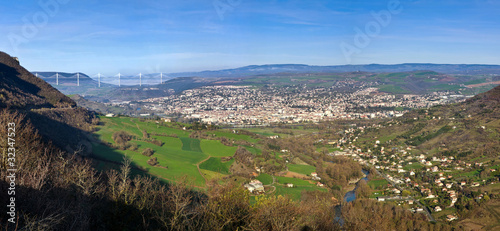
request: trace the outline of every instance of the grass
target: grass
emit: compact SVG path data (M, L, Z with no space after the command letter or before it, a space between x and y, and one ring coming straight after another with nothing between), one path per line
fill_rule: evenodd
M162 146L176 149L182 149L183 145L182 141L178 138L170 137L157 136L153 136L153 138L154 138L163 142L164 142L164 145Z
M237 149L237 147L226 146L221 143L217 140L202 140L201 143L201 147L200 151L203 150L203 152L211 156L218 157L222 157L233 156Z
M189 151L202 152L200 145L200 140L198 139L191 138L185 137L181 137L180 139L182 142L182 150Z
M458 177L464 176L467 177L472 177L477 176L479 175L479 171L477 170L473 170L475 171L463 172L459 173L453 176Z
M273 180L271 175L267 174L261 174L255 179L257 179L263 183L265 185L267 185L272 184Z
M388 184L388 181L384 179L377 179L375 180L376 179L368 181L368 185L373 189L380 189L384 187Z
M286 177L277 176L275 177L278 183L281 184L291 183L297 186L315 186L312 184L308 181L296 178L292 178Z
M287 196L291 199L295 201L297 201L301 199L302 193L304 191L321 191L325 192L328 190L324 188L320 188L314 185L308 186L310 187L302 186L303 187L290 188L279 185L277 185L276 188L275 195L280 195Z
M199 165L200 169L210 170L211 171L220 173L225 174L229 174L229 169L231 165L234 161L234 159L231 160L223 163L220 158L212 157L209 158L209 159L203 162Z
M227 175L219 173L220 172L209 171L211 170L200 169L200 170L205 178L209 181L215 179L220 179L226 176L228 176Z
M218 137L224 137L236 140L244 140L253 143L257 143L259 139L255 139L248 135L246 135L230 132L232 131L225 130L221 130L223 131L216 131L208 133L210 134L214 134Z
M125 156L130 159L133 165L146 170L150 174L166 180L173 180L186 175L197 187L205 187L206 184L204 179L200 174L195 165L209 156L201 151L200 142L198 139L193 139L186 137L179 138L160 136L153 136L153 138L160 140L165 143L162 147L140 140L133 140L129 143L135 143L138 147L138 151L124 150L120 150L98 143L93 143L93 153L97 158L120 164ZM155 130L156 133L189 135L185 131L161 126L153 122L142 122L134 118L120 117L122 118L101 118L105 126L99 126L100 130L96 134L103 142L110 143L114 143L111 137L114 132L123 130L139 139L143 139L142 130L146 130L149 134L151 131L146 129ZM146 148L152 148L155 152L154 156L158 159L159 165L154 167L146 164L150 157L143 156L140 152Z
M404 170L421 169L424 166L418 163L411 163L413 164L409 164L403 167Z
M294 172L306 175L310 175L311 173L316 171L316 167L309 165L303 165L293 164L289 164L288 166L288 170L292 172Z

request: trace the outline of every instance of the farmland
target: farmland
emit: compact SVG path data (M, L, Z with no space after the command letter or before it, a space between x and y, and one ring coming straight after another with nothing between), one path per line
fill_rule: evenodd
M294 172L306 175L310 175L311 173L316 171L316 169L314 166L308 165L290 164L288 166L288 170L292 172Z
M217 179L220 184L226 179L233 177L232 167L236 162L234 156L240 146L255 156L256 160L263 160L262 154L263 145L259 143L260 139L267 139L264 135L276 135L268 130L260 134L242 130L221 129L204 131L200 137L200 131L185 129L190 125L175 123L166 123L154 120L146 120L137 118L121 117L101 117L99 125L94 133L93 154L97 167L102 170L112 168L118 168L125 159L130 160L133 174L150 175L166 182L174 182L184 177L197 189L206 189L207 183L212 180ZM271 190L266 193L277 195L286 195L295 200L300 200L302 191L320 190L325 191L327 189L316 187L315 182L294 178L262 173L256 177L266 185L271 185ZM313 166L304 164L287 164L290 173L301 175L309 175L317 169ZM276 161L283 161L282 156L276 151L267 162L277 165ZM118 133L126 134L128 141L120 143L116 138ZM239 176L234 179L240 183L248 182L252 178ZM294 184L293 188L284 187L286 182ZM152 152L151 157L144 153L148 151ZM307 131L300 128L301 133ZM225 141L224 145L221 140Z
M141 121L135 118L125 118L101 118L102 124L94 135L102 142L94 142L93 146L94 156L103 161L109 161L115 163L120 163L125 157L131 160L132 165L145 171L152 175L164 180L174 180L185 175L198 187L205 187L206 181L196 166L208 158L210 161L202 165L206 169L220 171L227 174L229 166L232 162L225 163L219 166L220 162L215 161L209 158L211 155L218 156L231 156L237 147L228 147L215 140L202 140L189 137L190 132L183 130L172 125L160 125L150 121ZM117 143L112 139L113 132L124 131L133 137L129 142L137 148L136 150L124 150L111 147ZM158 162L157 166L152 166L147 163L150 158L140 153L147 148L152 149ZM150 134L163 134L161 135L150 135L150 139L156 139L164 144L160 146L149 142L144 138L143 132Z

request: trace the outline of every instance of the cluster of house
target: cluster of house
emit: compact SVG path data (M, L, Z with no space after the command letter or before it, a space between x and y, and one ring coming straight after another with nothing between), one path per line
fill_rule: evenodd
M446 174L446 172L457 170L471 170L484 166L484 164L479 162L475 163L469 163L458 160L451 156L435 156L430 158L423 154L417 155L412 154L414 146L387 148L378 140L374 141L373 146L364 151L360 148L355 146L354 142L358 139L356 131L362 131L372 127L376 129L382 125L371 125L373 126L355 127L344 130L345 137L339 140L327 143L341 148L341 150L327 154L333 156L343 156L350 157L361 164L373 166L376 170L385 170L384 178L390 183L397 185L406 185L421 193L425 199L430 199L435 205L440 201L438 197L444 197L450 200L450 204L439 204L431 209L435 212L441 211L446 207L450 207L454 206L458 199L458 195L464 187L477 187L482 184L479 182L468 182L464 180L455 180L452 175ZM386 188L393 196L378 197L378 201L393 200L400 200L401 188L396 186ZM429 178L428 182L423 182L418 180L422 175L433 176ZM450 221L458 219L456 215L448 215L446 219ZM489 172L497 171L496 169L490 168ZM411 205L413 201L406 200ZM482 199L481 195L475 199Z
M261 194L265 193L264 187L261 181L255 179L253 180L252 180L248 183L243 186L251 193L256 194Z
M410 108L421 108L443 103L443 99L437 94L421 95L406 95L401 98L391 94L377 92L377 88L371 87L367 83L354 81L350 83L339 81L329 88L319 87L304 88L300 87L293 87L293 94L290 87L271 87L264 89L258 89L248 86L208 86L195 89L186 90L181 93L159 98L152 98L140 101L144 109L166 114L181 114L189 119L197 119L203 122L212 124L259 125L282 122L287 123L298 123L306 121L316 122L325 120L342 119L394 117L402 116L404 112L381 109L397 107ZM350 93L337 93L334 88L346 88L359 89ZM356 109L365 107L380 107L380 111L372 112L366 112Z

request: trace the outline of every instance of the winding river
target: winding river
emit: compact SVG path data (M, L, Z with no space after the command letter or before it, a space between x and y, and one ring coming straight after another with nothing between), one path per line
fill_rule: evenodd
M345 204L353 201L356 199L356 190L358 187L358 183L356 183L356 187L352 190L346 193L344 197ZM335 207L335 215L336 213L334 220L335 222L339 222L341 226L342 225L344 224L344 221L341 214L341 204L336 206ZM360 180L364 180L368 182L368 175L370 174L369 171L363 170L362 171L366 176Z
M344 201L346 202L350 202L355 200L356 198L356 194L355 192L358 187L358 184L356 184L356 186L353 190L346 193L344 197ZM363 180L368 181L368 175L371 174L367 171L366 170L362 170L362 172L366 175L365 177L360 180Z

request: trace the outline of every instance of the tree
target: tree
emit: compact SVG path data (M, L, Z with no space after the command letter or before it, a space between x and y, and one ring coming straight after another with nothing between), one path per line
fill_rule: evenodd
M151 156L154 154L154 150L151 149L151 148L147 148L142 151L142 155L150 157Z
M356 197L359 198L367 198L369 197L371 192L370 188L366 182L365 180L360 180L358 183L358 185L356 191Z
M403 190L402 192L402 196L405 197L410 196L411 193L407 190Z
M131 136L127 133L124 131L120 131L113 133L112 138L115 142L115 143L121 147L126 147L127 142L131 140Z
M155 166L159 164L158 160L157 162L157 157L153 157L151 158L146 162L150 165L153 166Z

